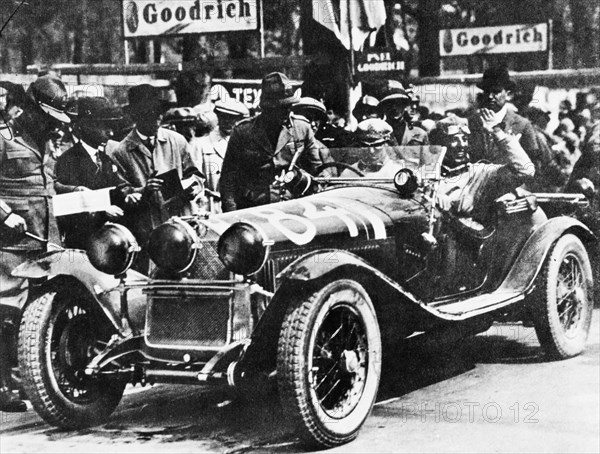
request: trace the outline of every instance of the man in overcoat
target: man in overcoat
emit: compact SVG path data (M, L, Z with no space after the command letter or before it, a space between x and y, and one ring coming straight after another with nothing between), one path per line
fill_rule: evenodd
M142 249L134 268L146 274L149 270L149 263L145 245L152 230L173 216L193 215L196 206L192 202L203 189L203 175L192 162L190 146L186 139L179 133L160 127L164 107L156 88L148 84L131 87L128 93L129 104L127 110L135 124L134 129L120 142L111 155L121 178L134 189L125 199L126 214L124 220L125 225L131 229ZM184 192L166 200L162 190L165 181L159 176L174 169L185 188Z

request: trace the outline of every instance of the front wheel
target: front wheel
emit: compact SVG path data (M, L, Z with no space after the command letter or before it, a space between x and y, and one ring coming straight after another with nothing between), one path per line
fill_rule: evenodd
M555 243L546 261L540 280L541 284L533 308L535 330L541 345L546 354L551 358L562 359L578 355L583 351L589 331L592 316L593 302L593 277L591 265L585 248L579 239L575 235L566 234Z
M279 338L277 364L278 383L283 407L291 409L301 437L308 443L322 447L333 447L353 440L369 414L375 401L380 378L381 350L380 332L373 304L364 288L358 282L343 279L331 282L309 297L292 302L286 314Z
M125 385L123 381L108 377L92 378L85 375L84 371L87 364L106 344L112 331L107 323L94 317L90 309L90 305L78 300L74 295L53 292L45 294L31 303L24 312L20 329L18 350L20 370L25 391L37 413L48 423L64 429L78 429L103 423L115 409L123 394Z

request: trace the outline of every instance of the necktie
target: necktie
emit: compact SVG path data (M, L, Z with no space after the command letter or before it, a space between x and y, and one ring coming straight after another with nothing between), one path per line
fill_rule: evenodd
M144 139L144 144L149 151L153 151L154 147L154 137L148 137L145 141Z

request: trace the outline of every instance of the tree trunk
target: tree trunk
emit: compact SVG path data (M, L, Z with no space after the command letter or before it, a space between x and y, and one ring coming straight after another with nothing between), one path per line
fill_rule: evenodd
M33 64L35 58L33 38L32 33L24 33L22 36L20 45L21 49L21 72L25 75L27 72L27 66Z
M419 0L418 20L419 26L418 32L419 52L419 77L434 76L438 76L440 72L439 35L439 14L441 7L441 0Z
M594 8L597 8L596 3L588 0L570 0L571 10L573 25L575 45L575 54L576 56L575 67L595 67L600 65L600 58L598 54L600 45L598 41L600 38L598 31L599 24L594 24Z
M174 88L176 93L178 106L185 107L192 107L201 104L207 104L210 100L210 93L212 78L210 72L203 70L196 70L198 71L184 72L180 73L175 81ZM194 35L185 35L183 39L182 58L183 62L195 62L206 61L206 53L201 44L198 36Z

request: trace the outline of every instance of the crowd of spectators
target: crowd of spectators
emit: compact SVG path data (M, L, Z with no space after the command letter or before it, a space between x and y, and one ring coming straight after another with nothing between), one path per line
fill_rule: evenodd
M92 232L108 221L121 223L130 228L142 246L153 228L174 215L238 210L287 198L281 184L284 174L296 165L314 176L343 177L369 169L382 173L386 166L382 146L445 144L450 135L458 152L454 164L465 157L459 152L468 145L469 161L496 165L481 172L482 180L519 164L519 182L532 192L582 192L594 201L597 211L600 182L600 91L583 92L575 109L567 99L560 104L557 127L550 131L551 110L545 104L535 103L517 108L513 102L516 86L505 67L488 68L478 86L482 92L469 110L453 109L443 113L431 112L422 104L414 86L391 80L376 94L364 94L351 110L356 122L345 122L342 115L327 107L327 100L298 96L289 79L283 73L271 73L263 79L259 113L253 116L243 103L229 98L206 104L176 107L163 102L157 89L147 84L129 88L127 106L119 107L102 97L67 99L65 86L60 79L49 75L38 78L26 91L19 85L0 81L0 220L2 224L0 310L0 408L7 411L24 411L23 402L13 393L8 365L14 362L12 337L27 294L27 282L12 277L9 271L27 258L45 251L49 242L83 250ZM80 213L59 218L58 229L51 209L54 193L80 192L111 188L111 206L102 212ZM363 147L374 151L361 162L345 162L345 169L330 165L334 148ZM141 254L135 268L147 274L151 265L146 254ZM587 215L596 232L600 231L598 216ZM180 181L174 194L170 193L173 174ZM522 162L530 163L532 169L523 169Z

